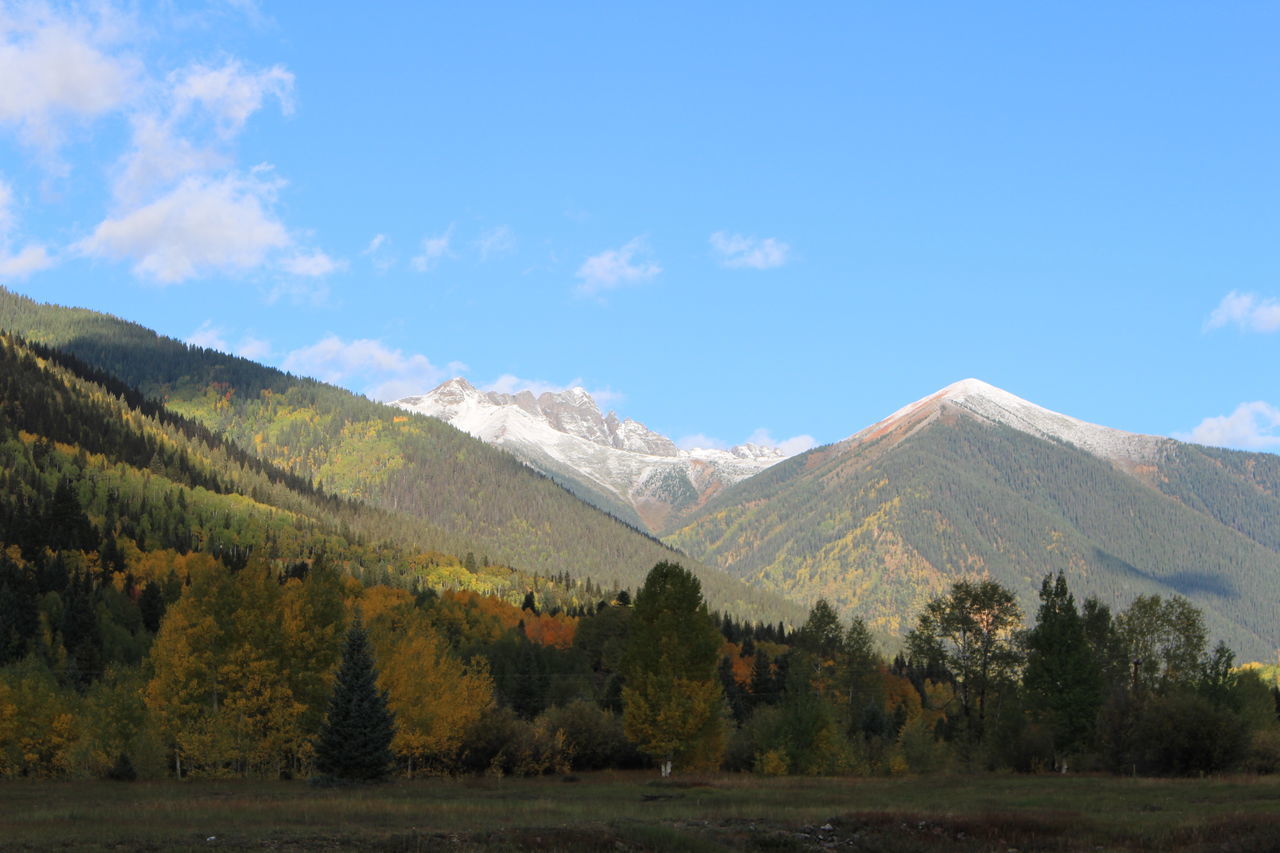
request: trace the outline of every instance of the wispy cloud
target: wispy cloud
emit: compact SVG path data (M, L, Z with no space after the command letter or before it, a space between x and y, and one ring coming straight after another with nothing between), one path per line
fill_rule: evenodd
M817 446L817 442L811 435L803 434L780 440L774 439L767 428L759 428L750 435L744 443L776 448L788 456L794 455Z
M13 210L14 202L12 188L4 181L0 179L0 277L11 278L24 278L36 272L49 268L54 264L54 260L44 246L39 244L29 244L15 251L12 246L16 220Z
M428 390L448 377L466 371L466 365L454 361L442 368L435 365L422 354L405 354L402 350L391 348L376 339L358 339L347 341L332 333L312 345L294 350L286 356L281 365L284 369L347 387L358 387L373 399L387 401Z
M514 251L516 247L516 239L514 231L508 225L500 225L483 232L474 244L482 262Z
M370 241L368 245L360 254L368 258L376 270L381 273L387 272L395 263L395 259L391 254L389 249L390 239L384 233L378 233Z
M250 116L259 110L269 97L279 101L282 112L290 114L293 108L292 93L295 76L280 65L258 71L246 70L238 60L230 59L218 68L195 63L169 77L174 105L173 118L182 118L196 108L202 108L215 122L219 134L225 138L238 134Z
M675 443L682 450L713 449L724 450L729 448L728 442L700 433L696 433L676 439Z
M268 341L251 335L243 335L235 345L229 344L225 331L211 322L207 321L185 339L186 343L244 357L250 359L260 361L270 356L271 346Z
M763 270L783 266L787 261L790 250L789 244L770 238L762 239L718 231L710 235L709 242L721 266L729 268L746 268Z
M1188 433L1175 433L1174 437L1181 440L1210 445L1250 450L1268 450L1280 448L1280 408L1261 401L1240 403L1231 414L1205 418L1202 422Z
M1259 297L1256 293L1244 293L1233 290L1225 296L1206 321L1206 329L1214 329L1233 324L1245 331L1267 333L1280 330L1280 300Z
M539 397L543 393L560 393L575 388L584 388L584 380L579 377L562 384L533 379L526 379L510 374L504 374L493 381L483 386L481 390L507 394L516 394L526 390ZM625 398L622 393L605 388L587 391L598 404L615 403Z
M421 246L421 253L411 259L411 263L414 269L420 272L426 272L430 270L442 259L450 255L450 247L455 226L451 224L445 231L437 235L424 237Z
M768 429L760 427L739 444L749 444L778 449L786 456L798 454L817 445L816 439L808 435L798 435L790 438L779 440L774 439ZM729 442L700 433L680 437L675 443L683 450L710 449L729 450Z
M609 249L587 258L577 271L576 276L580 281L576 292L585 295L594 295L604 291L642 282L654 278L662 272L662 267L650 257L651 253L644 237L636 237L617 249Z
M334 259L324 252L318 251L298 253L281 261L281 268L286 272L292 275L315 278L326 276L345 269L347 265L346 261Z

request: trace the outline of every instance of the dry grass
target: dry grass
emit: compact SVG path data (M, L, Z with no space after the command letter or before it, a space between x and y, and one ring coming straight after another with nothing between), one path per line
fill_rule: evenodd
M1280 849L1280 779L1249 777L1178 780L1003 775L880 779L764 779L746 776L720 776L661 783L648 774L602 772L569 784L557 778L425 780L364 788L317 789L298 782L221 781L117 783L86 781L0 782L0 850L172 850L176 849L377 850L753 850L1000 851L1169 851L1241 853Z

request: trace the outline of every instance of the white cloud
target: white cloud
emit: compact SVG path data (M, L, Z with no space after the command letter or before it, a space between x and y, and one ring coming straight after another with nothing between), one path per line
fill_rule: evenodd
M271 349L269 342L251 335L244 335L237 344L232 346L227 340L225 331L211 322L207 321L185 339L188 344L260 361L270 355Z
M262 361L271 354L271 346L269 342L263 339L250 336L245 336L236 346L236 354L251 360Z
M508 225L500 225L483 233L475 242L475 246L482 260L487 260L491 258L512 252L516 247L516 238L513 230Z
M748 268L760 270L781 267L786 263L790 250L790 246L773 238L760 239L721 231L717 231L710 236L709 241L722 266L730 268Z
M452 362L444 368L437 367L421 354L405 354L400 350L391 348L374 339L358 339L347 342L332 333L313 345L290 352L281 364L282 369L317 378L326 382L347 386L354 384L362 388L371 398L385 401L429 390L449 376L466 370L466 366L458 362Z
M1231 291L1223 299L1210 315L1206 323L1206 329L1219 328L1229 324L1234 324L1244 331L1268 333L1280 330L1280 300L1260 298L1257 294Z
M775 440L771 435L769 430L765 428L759 428L750 435L744 443L778 448L787 456L795 455L816 446L817 442L811 435L803 434L780 440Z
M422 250L420 254L412 258L411 263L418 272L426 272L433 268L439 260L449 255L454 226L451 224L445 231L438 235L425 237L422 242Z
M117 260L133 259L135 273L162 283L175 283L213 271L244 271L261 265L271 250L288 247L292 242L286 230L269 209L279 184L256 175L245 178L232 175L215 180L197 176L187 177L170 193L121 217L102 222L89 237L79 242L75 248L86 255Z
M175 118L185 117L199 106L213 118L219 134L225 139L238 134L250 116L260 109L267 98L276 98L286 116L293 111L292 96L294 75L279 65L260 71L246 71L237 60L233 59L216 68L196 64L170 75Z
M285 259L281 263L281 268L286 272L293 275L313 278L326 276L332 273L346 269L347 263L343 260L334 260L324 252L319 250L309 253L299 253Z
M675 442L678 448L685 450L706 449L715 449L724 450L728 449L728 444L722 440L699 433L678 438Z
M658 263L645 257L650 254L644 237L636 237L618 249L609 249L586 259L575 274L581 281L576 290L581 294L590 295L651 279L663 271Z
M105 6L97 7L97 21L73 15L62 16L45 4L33 3L0 8L0 97L0 123L16 124L21 139L51 159L62 140L65 123L92 119L112 111L126 103L136 89L137 64L127 57L111 56L106 50L122 28ZM64 169L50 162L59 172Z
M366 248L359 254L369 257L372 264L377 271L385 273L395 264L395 258L389 253L389 239L385 234L379 233L372 238Z
M264 302L269 305L274 305L283 300L295 305L308 305L314 307L322 307L328 304L331 292L329 286L320 279L292 277L277 282L265 291Z
M25 278L31 274L51 267L54 261L44 246L36 244L30 244L15 252L11 251L11 233L14 228L16 220L13 211L13 193L11 187L4 181L0 179L0 278Z
M1189 433L1175 433L1174 437L1181 440L1210 445L1252 450L1268 450L1280 447L1280 409L1265 402L1255 401L1240 404L1231 414L1206 418Z
M195 346L225 352L230 352L230 345L225 341L224 332L219 328L207 321L185 339L185 343Z
M14 225L15 220L12 209L13 203L13 192L11 186L6 182L0 179L0 239L5 239Z
M113 190L117 202L126 207L139 206L158 191L162 191L188 175L200 173L210 173L228 168L231 163L230 157L211 149L198 147L189 140L176 135L172 122L154 114L138 114L131 117L132 131L131 147L121 158L115 170Z
M795 455L816 446L817 442L811 435L800 435L781 440L775 440L767 428L758 428L740 444L750 444L779 449L787 456ZM729 450L729 444L720 439L699 433L682 437L675 442L679 448L686 450L705 449Z
M31 274L53 266L54 260L43 246L35 245L28 245L15 254L10 254L4 251L0 251L0 278L24 278Z
M528 390L536 397L544 393L560 393L575 388L582 388L585 384L579 376L564 384L553 383L542 380L521 378L511 374L503 374L492 382L482 387L481 390L507 394L515 394ZM622 393L606 388L587 391L598 404L614 403L625 398Z

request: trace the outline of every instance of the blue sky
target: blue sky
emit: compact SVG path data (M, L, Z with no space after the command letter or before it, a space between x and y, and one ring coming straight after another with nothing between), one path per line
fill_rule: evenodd
M0 283L38 299L110 311L166 333L323 378L382 399L425 390L456 373L485 388L586 386L617 410L677 439L834 441L953 381L973 375L1048 407L1109 426L1257 449L1280 449L1280 51L1280 7L1262 3L340 4L0 4Z

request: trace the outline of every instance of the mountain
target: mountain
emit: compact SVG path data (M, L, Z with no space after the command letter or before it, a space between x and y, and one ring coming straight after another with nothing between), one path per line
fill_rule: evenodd
M983 572L1016 590L1028 615L1033 614L1040 580L1048 573L1063 570L1077 596L1097 595L1104 603L1122 607L1137 594L1184 595L1204 611L1210 631L1247 657L1269 659L1280 643L1280 456L1210 448L1107 428L1054 412L971 378L915 402L845 440L788 459L712 498L666 541L751 582L809 603L821 595L893 635L908 629L923 603L962 576Z
M681 562L699 575L710 604L745 618L774 621L797 618L798 609L775 594L760 591L672 549L652 537L582 502L556 483L509 455L433 418L419 417L336 387L161 336L141 326L98 312L42 304L0 288L0 328L63 351L163 404L167 410L244 449L255 458L325 492L379 509L399 529L404 518L413 521L413 548L455 555L471 552L477 557L539 575L590 578L607 587L637 587L653 564L665 560Z
M440 419L490 444L504 448L563 485L579 497L617 517L657 534L723 489L756 474L786 457L779 449L746 443L728 450L710 449L679 450L672 440L631 419L621 420L613 411L603 415L593 397L582 388L535 396L527 390L514 395L480 391L462 378L453 378L424 395L401 398L392 405Z

